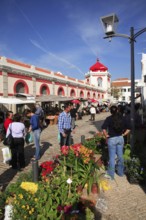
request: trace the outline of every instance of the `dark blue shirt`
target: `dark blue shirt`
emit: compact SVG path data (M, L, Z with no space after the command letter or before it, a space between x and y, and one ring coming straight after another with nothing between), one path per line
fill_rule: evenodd
M39 120L39 116L34 114L34 115L31 116L30 122L32 129L32 131L36 130L40 128L40 127L39 123L40 125Z

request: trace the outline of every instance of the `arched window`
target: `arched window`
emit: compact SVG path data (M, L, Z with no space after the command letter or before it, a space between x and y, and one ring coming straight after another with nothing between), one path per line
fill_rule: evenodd
M41 94L46 95L47 93L47 89L44 85L41 90Z
M87 83L89 83L89 78L87 78Z
M93 94L93 98L96 98L96 96L94 92Z
M70 96L72 97L75 97L75 90L73 88L70 92Z
M100 94L98 94L98 99L100 99Z
M58 90L58 95L60 96L64 96L64 91L62 87L61 86Z
M50 93L49 89L47 85L42 85L40 89L40 94L43 95L49 95Z
M16 93L25 93L25 85L21 82L17 84L16 87Z
M24 93L28 94L29 92L28 86L26 82L22 80L17 80L14 85L14 93Z
M84 95L83 91L80 91L80 97L83 98L84 96Z
M90 98L90 92L87 93L87 98Z
M102 94L102 99L104 99L104 94Z
M97 80L99 88L100 87L102 87L102 81L103 81L101 77L100 76Z

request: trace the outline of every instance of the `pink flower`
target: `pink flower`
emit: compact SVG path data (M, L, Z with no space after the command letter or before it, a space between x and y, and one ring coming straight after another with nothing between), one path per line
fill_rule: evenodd
M65 146L65 145L61 147L61 153L66 156L67 154L68 156L69 150L69 146Z
M76 156L77 157L81 156L80 155L79 151L81 146L80 144L75 144L77 145L72 145L71 148Z

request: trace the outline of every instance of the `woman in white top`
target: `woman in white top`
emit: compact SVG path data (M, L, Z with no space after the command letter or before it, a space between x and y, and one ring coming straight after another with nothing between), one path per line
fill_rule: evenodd
M12 154L12 158L11 163L13 169L23 169L25 167L25 163L24 146L25 128L24 123L22 121L22 116L20 114L16 113L14 116L13 122L9 125L7 132L6 137L11 133L13 137L13 142L11 146L10 146Z
M94 106L95 105L91 105L90 111L91 117L91 121L95 121L96 109Z

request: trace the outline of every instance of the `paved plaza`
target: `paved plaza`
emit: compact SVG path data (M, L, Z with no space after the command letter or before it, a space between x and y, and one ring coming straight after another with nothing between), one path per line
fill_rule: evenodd
M132 185L127 181L126 177L120 177L116 175L115 180L108 182L111 186L110 190L103 193L104 198L106 202L107 209L105 211L103 210L101 217L97 219L108 220L146 220L146 197L145 190L141 186L137 185ZM55 125L50 125L42 132L41 139L41 146L42 156L40 160L39 159L39 164L44 161L49 160L54 156L60 153L60 149L57 136L58 136L58 131L56 123ZM73 143L81 143L81 137L83 134L87 138L93 137L94 133L101 128L101 125L109 113L101 113L96 115L95 123L90 121L90 116L83 116L83 120L76 120L76 129L74 134L72 134L72 139ZM3 163L2 157L2 153L0 151L0 184L5 186L12 182L16 181L20 173L13 170L8 165ZM31 161L31 157L33 156L35 149L33 144L25 146L26 163L26 167L23 172L26 172L30 170L32 166ZM0 148L3 148L1 143Z

